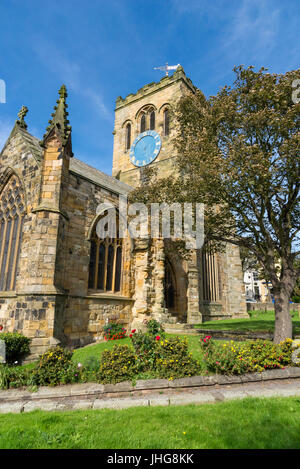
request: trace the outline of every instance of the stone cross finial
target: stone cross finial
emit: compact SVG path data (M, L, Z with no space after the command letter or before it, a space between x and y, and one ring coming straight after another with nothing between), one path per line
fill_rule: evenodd
M22 107L18 114L19 120L17 121L21 128L27 129L27 124L26 124L24 119L28 112L28 108L26 106L22 106Z

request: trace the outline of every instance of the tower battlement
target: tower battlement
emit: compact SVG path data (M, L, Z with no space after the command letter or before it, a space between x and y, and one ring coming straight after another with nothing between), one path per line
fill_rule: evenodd
M196 92L196 88L192 82L186 75L182 66L179 66L176 71L172 75L163 77L157 82L152 82L145 85L141 88L135 93L130 93L123 99L120 95L116 100L116 105L115 110L117 110L140 99L162 90L166 87L172 85L178 81L184 81L187 86L192 92Z

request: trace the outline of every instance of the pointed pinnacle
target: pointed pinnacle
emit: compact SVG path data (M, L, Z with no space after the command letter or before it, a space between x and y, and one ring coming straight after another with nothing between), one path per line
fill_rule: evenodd
M63 84L59 90L59 99L55 102L57 103L54 107L54 111L51 115L52 119L49 120L49 125L46 130L46 134L44 136L44 142L52 129L56 129L61 138L62 143L64 144L67 142L70 132L68 128L69 121L67 120L68 112L66 111L67 107L66 101L67 95L68 97L66 86Z

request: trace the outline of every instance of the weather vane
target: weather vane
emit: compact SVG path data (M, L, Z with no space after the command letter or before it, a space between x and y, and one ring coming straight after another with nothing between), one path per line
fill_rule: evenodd
M154 70L161 70L166 72L166 76L170 75L169 74L169 70L175 70L181 65L179 64L173 66L169 66L167 62L165 66L158 67L154 67Z

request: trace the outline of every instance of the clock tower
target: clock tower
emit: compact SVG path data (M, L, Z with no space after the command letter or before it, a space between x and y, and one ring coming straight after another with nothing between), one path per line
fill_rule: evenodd
M186 77L183 69L180 65L172 75L163 77L159 82L155 82L145 85L134 94L130 94L125 98L119 97L116 101L114 136L113 169L113 176L134 187L140 184L141 178L141 169L149 165L155 168L159 169L158 174L165 177L175 169L175 151L172 140L176 133L176 125L172 118L172 111L180 98L188 93L195 93L195 88L190 79Z

